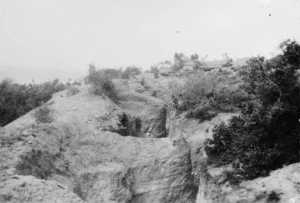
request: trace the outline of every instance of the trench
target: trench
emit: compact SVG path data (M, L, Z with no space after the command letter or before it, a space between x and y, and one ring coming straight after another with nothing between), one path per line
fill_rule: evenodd
M64 153L70 153L69 146L73 140L69 139L63 144L65 149L56 154L50 153L46 150L33 150L21 157L21 161L17 167L20 175L32 175L40 179L51 180L51 176L56 174L65 177L67 182L72 182L72 187L68 188L83 200L87 200L88 194L86 184L83 184L81 180L83 178L75 174L73 170L66 167L63 171L58 170L56 167L58 163L64 162L68 161ZM124 113L119 116L120 125L118 133L122 136L130 136L144 138L150 138L146 136L147 133L153 135L153 138L163 138L169 136L169 128L167 120L170 120L169 115L166 109L161 109L157 117L150 121L146 121L139 117ZM164 187L160 192L164 191L170 195L169 197L161 197L161 202L177 202L175 198L179 199L181 195L189 194L189 203L195 202L198 189L198 187L192 183L194 182L191 172L192 167L188 167L189 169L178 174L168 177L169 176L164 177L162 181L174 181L173 178L184 177L185 181L190 182L185 186L185 182L174 187L170 185L170 188ZM133 185L140 184L140 180L132 175L128 175L120 177L116 186L122 189L119 190L128 190L132 195L126 202L130 203L143 202L150 202L146 199L149 195L155 196L155 191L151 193L150 191L143 193L136 192L132 189ZM155 176L159 175L155 171L155 163L154 166L149 166L149 169L152 174L150 177L148 172L144 172L138 175L148 177L149 176L149 185L155 183ZM141 164L140 168L129 168L130 174L141 173L139 172L144 167L148 167ZM95 183L92 173L90 179L87 184L89 188ZM164 163L159 163L167 170L173 166L171 165L164 165ZM185 165L192 166L190 155ZM65 129L62 133L66 133L66 135L61 135L62 137L69 136L65 131L69 131ZM71 137L75 137L78 132L70 132L68 133L74 133ZM55 136L51 133L57 133L51 132L47 136ZM63 181L59 183L65 184ZM145 188L150 187L146 185ZM59 149L61 146L57 146ZM168 185L170 183L164 183ZM59 143L59 138L57 138Z
M134 115L129 114L124 112L118 116L119 121L118 128L113 131L121 135L122 136L129 136L145 138L163 138L168 137L167 120L167 111L165 107L164 107L159 110L159 111L156 116L151 118L151 119L139 117Z

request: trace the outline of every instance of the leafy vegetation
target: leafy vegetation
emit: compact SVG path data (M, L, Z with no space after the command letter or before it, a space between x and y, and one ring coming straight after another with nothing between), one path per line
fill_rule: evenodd
M22 85L14 83L13 81L8 79L4 79L0 84L0 126L3 126L9 123L33 109L37 107L51 99L52 95L57 92L64 90L67 87L61 83L57 80L40 84L34 84Z
M268 175L270 171L292 163L299 162L300 138L299 140L300 125L299 121L300 117L300 85L299 81L300 57L300 45L294 41L288 40L279 45L283 53L267 61L262 57L252 58L239 74L243 76L244 84L242 88L249 94L251 99L240 106L241 115L237 117L233 117L227 125L223 123L214 129L213 138L206 141L205 148L209 163L219 165L232 164L234 170L232 174L240 179L252 179L261 176Z
M233 59L229 57L227 53L224 53L223 55L225 62L226 63L222 64L222 67L231 67L233 64Z
M142 86L146 89L150 88L149 87L146 82L145 78L144 77L140 80L142 81L140 82Z
M155 66L151 66L150 71L150 72L154 74L154 78L156 79L159 78L159 71L157 67Z
M274 203L279 202L281 198L280 199L280 194L276 193L278 192L273 191L268 195L267 202L270 203Z
M67 87L66 97L67 96L73 96L77 94L78 92L79 94L79 90L77 86L71 85Z
M17 164L16 169L17 174L22 175L32 175L39 178L43 179L47 179L53 172L55 168L53 163L56 158L55 156L50 154L46 152L42 152L41 150L37 150L33 149L33 150L27 153L28 154L21 155L21 161Z
M112 69L104 69L96 70L93 65L90 65L89 74L87 78L88 83L90 83L91 84L93 93L97 95L105 95L111 99L116 102L118 99L117 93L113 82L112 79L115 77L117 77L117 74L111 74L113 73Z
M47 106L49 105L44 105L40 107L34 112L34 116L35 118L37 123L51 123L53 121L52 110Z
M187 112L186 117L192 117L197 118L201 120L206 120L214 117L217 113L222 112L231 112L235 111L240 104L248 99L248 96L246 92L240 89L238 85L231 84L240 82L236 78L232 77L223 73L216 72L208 74L203 74L203 71L195 74L188 76L183 83L173 83L170 88L173 101L173 106L181 112Z
M128 78L133 77L140 74L141 73L141 69L137 67L133 66L131 67L127 67L124 71L121 76L122 79L130 79Z
M175 53L174 56L173 61L174 59L174 64L172 68L174 70L172 71L177 71L183 68L185 59L186 58L183 53Z

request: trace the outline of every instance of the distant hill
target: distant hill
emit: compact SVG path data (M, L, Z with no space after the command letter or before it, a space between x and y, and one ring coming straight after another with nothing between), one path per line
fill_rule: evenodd
M86 76L87 69L77 70L60 69L36 68L17 66L0 66L0 80L7 78L13 79L15 82L20 83L30 83L33 79L36 83L43 82L44 82L52 80L59 78L58 79L65 82L70 78L74 79L78 79L83 78L85 74Z
M249 57L245 57L241 58L235 59L233 64L235 65L233 66L241 66L246 65L246 62L251 58Z
M246 65L246 62L251 58L247 57L243 57L243 58L234 59L233 66L241 66ZM216 60L218 59L212 61L208 61L205 63L209 66L214 67L218 67L222 66L225 62L226 64L226 60Z

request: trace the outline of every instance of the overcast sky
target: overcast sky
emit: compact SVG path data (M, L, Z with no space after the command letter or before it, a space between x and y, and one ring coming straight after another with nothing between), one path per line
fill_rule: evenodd
M287 38L300 40L300 0L46 0L0 0L0 77L10 77L22 82L30 81L33 77L36 81L51 79L58 77L62 79L71 78L79 78L87 73L87 64L94 63L100 67L115 67L131 65L139 65L145 69L155 62L171 59L175 52L182 52L188 55L196 52L201 56L209 55L209 59L221 58L223 53L227 52L233 58L249 56L266 55L274 51L280 42Z

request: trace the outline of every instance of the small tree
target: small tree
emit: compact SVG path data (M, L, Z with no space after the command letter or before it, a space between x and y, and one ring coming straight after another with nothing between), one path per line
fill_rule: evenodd
M157 67L155 66L151 66L150 71L150 72L154 74L154 78L156 79L159 78L159 71Z
M95 65L96 64L89 64L89 74L91 74L97 71L95 70L97 69Z
M106 73L105 69L101 69L94 72L90 72L90 73L88 76L88 82L92 85L92 89L93 91L96 95L100 95L104 94L114 101L116 102L118 99L116 90L114 85L112 79L111 75Z
M197 61L199 59L199 55L196 53L194 54L192 54L190 58L192 61Z
M173 70L177 71L178 70L182 69L184 65L184 59L185 57L183 53L175 53L174 56L174 63Z
M46 105L44 105L40 107L35 111L34 116L36 120L37 123L51 123L53 120L52 110Z
M229 57L227 53L225 53L224 52L223 57L225 59L225 63L221 66L224 67L231 67L233 64L233 59Z
M145 87L146 85L145 79L144 76L141 80L141 85Z

